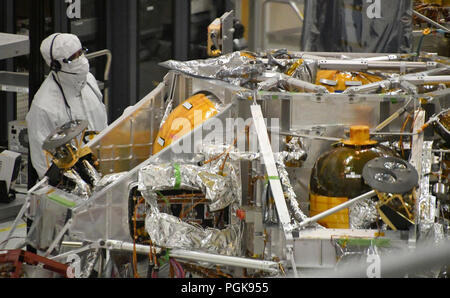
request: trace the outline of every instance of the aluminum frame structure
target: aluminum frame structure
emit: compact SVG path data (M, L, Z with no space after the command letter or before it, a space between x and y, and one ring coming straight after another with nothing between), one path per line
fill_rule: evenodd
M133 241L129 228L129 193L138 181L140 170L151 164L174 163L196 164L204 159L205 136L219 135L228 147L232 143L227 130L232 130L235 136L241 132L236 119L250 120L247 126L252 127L258 146L253 158L238 157L241 185L241 207L257 217L244 219L244 224L262 225L267 234L262 247L261 235L246 229L242 230L245 240L240 249L244 251L247 245L267 253L265 258L248 258L243 255L223 256L194 250L173 249L172 257L191 261L260 270L274 274L301 277L310 269L327 269L336 267L337 252L334 241L338 239L364 239L371 243L385 240L393 247L415 249L420 224L433 222L435 214L425 214L421 207L435 208L436 198L430 195L426 179L431 157L431 147L420 130L425 122L422 112L413 132L411 163L419 170L420 182L417 192L420 203L416 207L416 224L408 231L385 231L358 229L326 229L314 224L319 217L309 218L302 203L306 203L304 185L316 158L334 142L342 138L348 126L365 124L374 132L387 119L382 132L395 136L400 130L402 113L407 105L413 106L415 112L424 98L433 103L437 109L444 109L450 104L450 89L446 88L420 95L414 87L427 82L450 82L450 60L430 55L429 62L413 62L403 61L404 56L395 54L390 55L342 53L294 53L295 58L314 59L317 69L337 68L347 70L388 69L403 73L411 68L417 71L399 77L397 87L403 90L404 94L378 94L372 92L385 87L386 81L376 83L372 86L338 94L326 92L322 89L309 89L313 93L272 92L261 90L251 90L219 80L194 76L174 70L170 71L163 81L149 94L135 105L126 109L124 114L87 145L98 159L102 175L117 175L115 180L86 200L53 188L44 180L30 190L28 198L30 205L28 215L34 222L27 243L46 249L46 255L63 261L72 250L65 243L75 242L86 250L98 249L130 251ZM151 148L166 113L191 96L202 91L211 92L221 100L222 108L216 116L206 121L155 155L151 156ZM307 141L308 157L301 167L288 172L279 162L279 154L284 152L273 148L283 134L300 135ZM262 210L267 207L264 198L268 191L273 196L277 220L270 222L263 220ZM267 182L257 181L251 191L249 181L254 176L266 176ZM340 207L345 207L371 196L364 195ZM41 212L47 208L61 215L54 217ZM139 245L136 249L141 253L148 252L148 245ZM182 145L189 150L175 153L173 147ZM227 128L218 132L214 125L217 121ZM252 146L246 141L244 151ZM232 128L226 126L231 118ZM267 119L280 120L274 124ZM28 208L28 200L21 214ZM238 156L245 152L233 151Z

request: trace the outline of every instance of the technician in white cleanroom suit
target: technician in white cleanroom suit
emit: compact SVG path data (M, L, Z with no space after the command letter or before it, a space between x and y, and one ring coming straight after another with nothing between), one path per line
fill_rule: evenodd
M102 94L93 75L89 71L89 64L83 50L79 38L73 34L55 33L46 38L41 44L41 54L51 70L49 74L34 97L31 107L26 117L30 147L31 161L41 180L48 169L46 157L42 147L45 140L55 129L72 120L87 120L89 124L88 130L99 132L107 127L107 112L102 100Z

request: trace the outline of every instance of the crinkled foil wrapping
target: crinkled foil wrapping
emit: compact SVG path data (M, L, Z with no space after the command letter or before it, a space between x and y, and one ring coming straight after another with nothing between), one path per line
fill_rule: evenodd
M228 152L228 158L233 161L251 161L256 160L260 158L260 152L247 152L249 151L244 152L240 151L236 148L234 148ZM227 151L230 147L230 145L203 144L201 150L200 148L200 153L205 155L205 159L209 159L210 157L217 156Z
M424 239L429 238L437 244L446 238L444 226L440 223L435 222L436 214L436 197L430 193L430 177L428 174L432 171L433 155L432 151L433 147L433 142L429 141L425 141L423 146L422 161L422 172L421 179L419 183L419 195L417 209L418 207L418 230L420 234L420 237Z
M313 83L316 73L317 66L316 65L316 59L322 59L319 57L306 54L297 55L297 53L290 52L284 49L281 49L277 51L286 53L283 55L276 55L281 59L274 58L272 54L265 52L259 54L259 57L266 57L265 59L261 59L267 66L267 70L274 71L287 74L294 78L307 82ZM299 58L303 60L301 64L296 67L292 72L293 65L299 62Z
M170 190L175 188L177 183L176 171L173 164L151 164L144 167L140 170L138 176L139 190L142 192L153 192L157 190ZM200 188L196 181L197 171L194 172L193 169L184 165L180 167L180 182L178 186L179 189L194 190L199 190ZM196 167L192 165L188 165L191 167Z
M84 181L76 171L72 169L72 170L65 171L63 175L75 184L75 187L71 194L73 194L83 198L88 199L91 195L91 189L89 185Z
M298 137L293 137L288 141L290 142L286 142L286 144L287 148L291 151L303 151L302 146L302 138Z
M349 221L351 229L369 229L372 223L376 222L379 216L376 207L376 202L371 199L366 199L366 200L355 202L349 209Z
M176 170L173 164L149 165L141 169L139 173L138 188L143 195L150 207L147 212L146 223L146 229L153 242L160 246L171 248L194 249L225 255L239 255L240 241L239 231L240 227L239 222L235 218L235 213L241 202L241 190L239 174L235 167L229 162L225 163L223 169L224 176L218 175L218 164L222 165L220 158L217 162L208 164L202 167L193 165L179 165ZM160 190L173 189L177 184L183 189L190 189L201 190L210 201L209 210L213 212L231 206L231 224L223 229L203 228L197 225L184 222L177 217L159 211L157 204L157 197L156 192Z
M209 166L209 171L213 173L219 173L221 172L224 177L228 177L230 182L231 182L230 187L227 191L231 193L232 198L232 202L231 206L232 217L235 217L236 210L241 206L242 202L242 194L241 179L240 175L239 166L237 160L230 159L230 156L224 154L222 157L205 166ZM205 156L209 159L212 157L207 155ZM254 157L251 153L249 157Z
M440 221L442 224L445 238L446 236L450 241L450 219L444 216L442 216ZM442 204L440 208L440 212L441 212L444 214L450 214L450 205L448 204Z
M446 239L446 236L444 231L444 227L442 224L438 223L434 223L433 227L434 229L435 240L435 244L439 244L440 243Z
M289 175L286 169L284 157L285 157L286 153L282 152L274 154L275 156L277 166L280 177L281 184L282 184L286 201L289 208L290 208L291 214L296 222L292 225L291 229L296 229L296 223L300 223L308 218L301 210L299 206L295 192L290 182ZM309 226L316 228L323 228L319 223L313 223Z
M215 253L225 255L236 255L238 247L237 245L239 233L233 226L221 230L215 229L205 229L185 222L174 216L165 213L153 212L146 217L145 225L148 233L154 243L160 246L169 248L194 249L204 250L211 253Z
M430 192L430 178L428 174L431 172L431 167L433 162L433 158L432 149L433 142L425 141L423 146L422 161L422 174L420 175L421 179L419 182L419 187L418 202L417 206L418 210L418 220L419 232L426 234L429 230L433 228L435 220L436 199Z
M260 158L260 153L258 152L246 152L230 151L229 155L229 159L233 161L242 161L240 160L251 161L256 160Z
M102 177L95 186L94 189L95 191L99 191L109 185L118 180L122 177L128 173L129 172L121 172L119 173L109 174Z
M313 78L315 77L315 74L313 74L313 70L315 69L315 61L311 60L304 60L304 63L299 67L298 67L292 75L292 77L308 82L313 82Z
M246 63L242 65L231 68L222 68L217 72L215 77L220 79L227 80L233 78L251 77L255 77L263 73L265 69L265 66L261 63L255 63L252 59L250 63Z
M294 220L298 223L308 218L300 209L295 192L290 182L289 175L285 168L285 162L292 160L300 160L307 154L298 143L296 139L292 139L289 149L293 150L292 152L282 151L274 154L276 159L277 166L284 192L286 201ZM239 152L231 149L229 153L229 158L235 160L255 160L260 157L260 153L253 152ZM208 145L203 147L203 153L213 156L225 151L228 147L226 146ZM316 223L310 225L319 228L323 228L322 226ZM290 227L286 227L289 229L295 229L295 224Z
M177 174L177 169L171 164L161 164L159 165L148 165L142 168L139 172L139 190L143 192L166 190L174 189L174 187L186 190L201 190L205 195L206 199L210 201L209 208L212 212L224 209L232 203L234 198L233 193L228 190L231 188L231 179L212 172L208 168L191 165L179 165L179 171Z
M101 179L101 175L100 174L87 160L83 160L83 164L88 174L91 179L92 183L94 186L98 184L99 183Z
M88 253L88 254L85 261L84 268L81 273L80 276L82 278L88 278L91 276L92 270L93 270L98 257L99 252L99 248L96 248Z
M288 149L288 151L286 152L282 152L278 153L281 154L285 162L305 160L307 156L306 152L303 148L304 146L301 138L297 137L292 137L290 141L285 143Z
M205 59L201 60L181 61L169 60L159 64L162 66L173 70L177 70L195 77L195 76L204 78L219 79L226 81L234 85L240 86L242 78L247 77L250 75L254 75L261 74L264 70L264 65L256 62L255 60L243 55L238 51L215 58Z
M181 61L169 60L159 64L162 66L170 69L175 70L194 76L205 78L216 79L225 81L236 86L240 86L253 89L257 86L252 83L258 77L267 72L272 72L285 73L299 59L279 59L270 54L265 57L256 54L254 59L247 56L241 52L234 52L219 57L199 60ZM311 82L314 76L313 71L315 67L315 61L311 60L304 60L303 63L296 68L290 76L304 81ZM281 57L284 55L279 55L276 57ZM277 87L278 83L273 86Z

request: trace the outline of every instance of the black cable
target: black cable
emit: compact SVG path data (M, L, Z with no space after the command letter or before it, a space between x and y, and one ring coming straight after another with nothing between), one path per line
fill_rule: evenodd
M63 96L64 102L66 106L66 110L70 119L70 121L73 121L72 115L71 108L68 102L62 87L61 85L56 78L53 72L52 75L54 81L55 81L59 88Z

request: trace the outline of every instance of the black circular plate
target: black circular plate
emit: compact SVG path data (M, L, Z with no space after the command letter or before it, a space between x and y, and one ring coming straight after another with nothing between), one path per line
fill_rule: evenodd
M381 158L376 158L368 162L363 169L363 176L365 183L375 190L380 192L387 193L403 194L408 192L418 185L419 176L415 168L409 163L400 158L392 157L379 157Z

